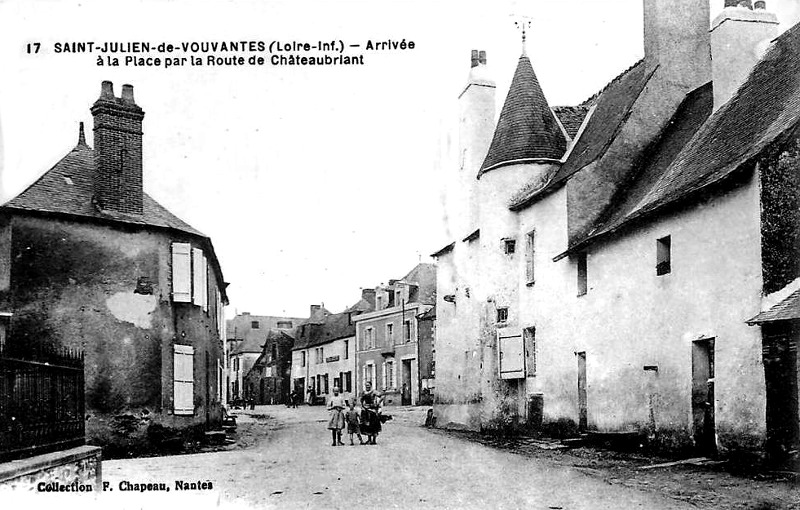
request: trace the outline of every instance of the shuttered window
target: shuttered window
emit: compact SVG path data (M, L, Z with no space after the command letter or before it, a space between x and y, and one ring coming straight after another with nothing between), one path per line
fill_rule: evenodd
M191 302L191 246L187 243L172 243L172 276L173 298L173 302Z
M517 379L525 377L524 364L524 348L522 335L514 335L502 336L498 332L499 354L499 361L500 375L501 379Z
M192 346L180 345L174 345L174 372L173 376L174 384L174 414L179 415L194 415L194 402L193 404L194 391L193 362L194 350Z

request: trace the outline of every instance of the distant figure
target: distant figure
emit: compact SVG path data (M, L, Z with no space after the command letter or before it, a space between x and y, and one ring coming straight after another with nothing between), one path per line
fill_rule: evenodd
M358 437L360 444L364 444L360 431L360 413L355 410L355 401L349 401L349 410L347 411L345 416L347 424L347 430L349 435L351 446L354 445L354 433Z
M333 394L329 399L327 406L330 412L330 417L328 427L331 431L332 437L332 446L344 446L342 439L342 430L345 426L345 415L344 410L347 404L346 400L339 393L339 387L333 387Z
M315 391L313 386L309 386L308 393L308 405L313 405L316 396Z

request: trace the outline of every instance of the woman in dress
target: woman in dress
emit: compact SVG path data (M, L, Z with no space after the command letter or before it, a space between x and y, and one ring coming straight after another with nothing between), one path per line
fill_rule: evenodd
M361 395L360 400L362 407L362 422L361 431L367 436L367 440L366 444L370 444L375 445L377 436L381 430L381 423L379 414L380 406L380 397L378 393L372 390L372 385L368 381L365 385L365 390Z
M331 431L332 437L332 446L344 446L342 439L342 430L345 426L345 416L344 409L348 406L344 397L340 395L340 391L338 387L333 387L333 394L330 398L327 406L330 413L330 417L328 427Z

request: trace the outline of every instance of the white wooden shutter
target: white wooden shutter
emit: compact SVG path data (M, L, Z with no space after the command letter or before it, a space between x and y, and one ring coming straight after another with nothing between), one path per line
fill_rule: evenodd
M388 387L388 383L387 364L386 362L383 362L382 367L382 386L384 390Z
M194 393L193 360L194 350L192 346L180 345L174 345L174 414L179 415L194 415Z
M197 248L192 248L192 259L193 305L202 306L202 259L203 257L202 250Z
M521 334L517 335L501 336L498 334L500 356L499 365L501 379L519 379L525 377L524 362L524 352L523 339Z
M201 276L202 284L201 288L202 292L202 306L204 311L208 311L208 266L206 257L202 255L201 272Z
M172 243L172 276L173 298L173 302L191 302L191 246L187 243Z

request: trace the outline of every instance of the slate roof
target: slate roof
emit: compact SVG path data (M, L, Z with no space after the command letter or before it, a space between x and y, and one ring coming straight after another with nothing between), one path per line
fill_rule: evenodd
M800 288L786 298L766 311L760 313L746 322L749 324L756 324L786 320L800 319Z
M556 258L578 249L597 237L616 230L626 224L663 208L726 178L760 153L782 134L796 127L800 122L800 23L776 39L766 55L754 68L746 81L729 101L719 109L684 143L687 134L702 116L702 110L707 109L710 91L697 90L688 96L662 138L666 142L651 169L643 173L631 194L624 199L624 205L607 221L597 226L588 237L574 242L568 251ZM670 158L668 166L663 163Z
M298 329L293 350L303 349L322 345L343 338L355 336L355 324L350 321L349 313L343 312L344 313L331 314L324 317L324 319L317 323L312 323L303 325Z
M221 269L209 237L194 228L170 212L147 194L143 192L143 211L141 215L120 213L111 211L100 211L93 205L94 187L94 152L85 142L82 130L78 144L66 155L32 184L18 195L0 206L0 210L61 215L87 220L145 227L154 227L175 230L203 238L210 252L210 260L219 278L221 295L227 303L227 295Z
M195 229L170 212L145 193L143 197L143 215L117 213L97 210L92 203L94 192L93 178L94 170L94 161L93 150L84 143L79 143L76 147L24 191L4 204L2 208L51 213L146 226L153 226L178 230L194 235L206 237L203 233Z
M253 336L244 340L240 343L232 350L231 354L254 353L259 353L261 352L266 341L266 331L264 335Z
M575 139L576 136L591 107L587 105L581 105L577 106L557 106L552 108L554 113L566 131L570 139Z
M567 141L543 93L530 61L526 55L521 55L511 85L499 118L492 142L478 175L479 176L498 167L523 161L541 159L560 159L566 151Z
M618 76L599 92L580 105L584 108L593 109L580 137L576 139L567 159L561 167L545 185L532 187L513 200L509 207L513 210L521 210L540 197L564 184L573 174L602 157L615 139L630 114L635 103L655 70L648 72L643 60L638 62Z
M420 263L401 279L404 281L418 286L418 293L414 302L433 305L436 301L436 274L437 268L435 264L425 263Z
M372 311L374 309L374 305L369 302L366 299L362 298L355 304L345 310L346 313L356 313Z

